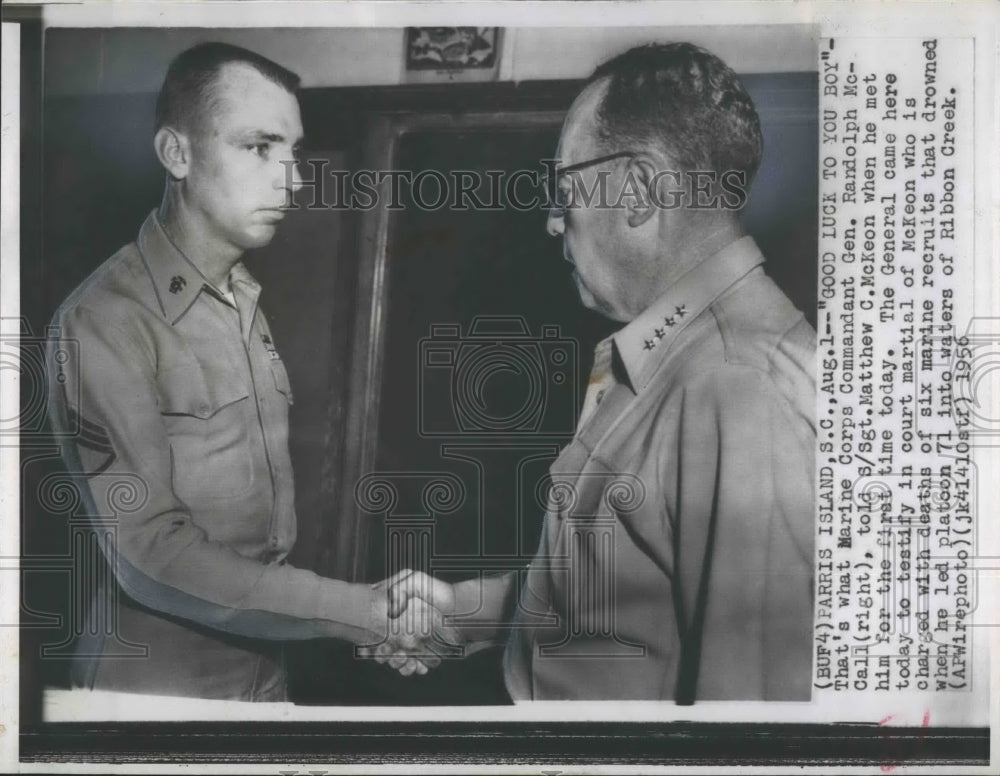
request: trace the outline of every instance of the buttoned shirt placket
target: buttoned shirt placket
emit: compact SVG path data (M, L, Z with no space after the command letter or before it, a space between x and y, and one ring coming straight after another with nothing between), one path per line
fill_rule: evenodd
M263 378L258 374L259 367L252 353L255 342L251 336L257 315L260 287L245 271L239 272L239 268L235 268L231 274L231 286L236 303L236 308L239 315L241 339L249 370L257 420L271 485L271 507L268 528L268 540L269 552L274 553L278 545L278 539L275 522L278 505L278 497L273 464L270 451L271 442L268 438L267 425L264 421L262 406L263 400L258 389L258 381Z

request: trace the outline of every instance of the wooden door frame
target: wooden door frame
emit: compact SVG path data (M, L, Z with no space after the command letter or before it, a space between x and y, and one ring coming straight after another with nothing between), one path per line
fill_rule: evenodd
M348 570L351 580L364 579L367 562L368 531L355 497L354 484L374 469L376 463L389 287L391 271L388 253L394 213L382 207L363 213L359 230L359 267L351 352L352 372L347 392L346 425L344 439L351 452L343 456L336 562L339 568ZM565 111L532 111L475 112L458 115L441 113L375 116L370 123L364 169L395 170L401 140L412 132L435 131L458 132L485 128L498 129L544 128L557 130L561 125ZM380 202L389 196L389 181L378 187Z

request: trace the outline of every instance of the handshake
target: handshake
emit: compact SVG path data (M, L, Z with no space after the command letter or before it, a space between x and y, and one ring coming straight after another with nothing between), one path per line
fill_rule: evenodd
M358 654L363 657L372 657L380 664L386 663L406 677L413 674L423 675L441 663L441 656L464 656L464 641L455 628L447 623L447 618L454 614L456 602L453 586L422 572L404 569L391 577L371 586L376 592L376 613L378 632L383 638L379 644L360 647ZM384 600L378 593L385 593Z

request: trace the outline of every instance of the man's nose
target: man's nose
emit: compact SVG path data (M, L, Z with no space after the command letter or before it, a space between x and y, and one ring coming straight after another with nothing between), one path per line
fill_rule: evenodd
M300 174L298 162L293 158L281 161L280 181L278 187L286 189L291 193L295 193L303 187L303 181Z
M554 237L562 235L564 231L564 215L558 208L550 208L546 224L546 229L549 235Z
M292 191L293 193L301 189L303 185L303 181L300 174L298 162L293 159L291 163L292 187Z

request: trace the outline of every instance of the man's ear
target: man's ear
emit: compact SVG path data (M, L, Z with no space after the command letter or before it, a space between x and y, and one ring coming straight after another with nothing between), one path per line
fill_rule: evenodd
M626 168L622 194L619 198L619 202L625 207L629 226L636 227L646 222L656 211L655 203L656 197L651 195L651 187L656 184L655 177L656 167L651 159L642 155L632 158Z
M183 179L187 176L189 169L191 152L189 139L186 135L170 127L163 127L157 131L154 140L154 148L160 162L170 176L177 181Z

